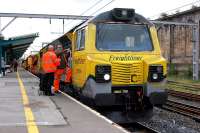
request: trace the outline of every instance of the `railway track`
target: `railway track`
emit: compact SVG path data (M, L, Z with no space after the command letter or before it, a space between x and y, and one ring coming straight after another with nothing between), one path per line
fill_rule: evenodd
M192 118L199 122L200 122L200 107L192 105L178 101L170 99L168 99L166 103L162 108L187 116ZM200 101L200 95L199 95L192 93L188 92L184 92L173 90L172 89L174 88L168 88L167 90L168 94L177 98L182 98L191 101ZM168 85L169 83L172 87L175 86L182 87L184 89L189 90L193 90L191 91L196 92L200 91L200 87L197 85L189 84L173 81L168 81Z
M168 100L165 105L164 105L161 107L167 110L172 111L176 113L177 113L190 117L199 122L200 122L200 107L194 106L195 105L191 105L184 103L183 103L173 100L168 99Z
M177 97L182 98L189 100L196 101L200 101L200 95L190 93L177 91L168 89L167 91L169 95Z
M125 129L130 132L133 133L137 132L138 133L160 133L160 131L157 131L156 128L151 127L146 123L145 122L150 119L149 117L144 115L144 114L137 114L133 115L134 112L126 113L123 111L114 111L106 109L101 110L101 109L94 110L98 112L102 115ZM140 116L141 115L142 118L139 118ZM151 110L150 112L152 112Z
M137 133L135 132L140 133L160 133L160 132L152 128L147 126L140 122L135 122L137 123L132 123L118 124L121 126L132 133Z
M200 91L200 85L198 84L185 83L181 82L173 81L169 80L167 81L168 85L167 87L170 89L176 88L180 88L193 91Z

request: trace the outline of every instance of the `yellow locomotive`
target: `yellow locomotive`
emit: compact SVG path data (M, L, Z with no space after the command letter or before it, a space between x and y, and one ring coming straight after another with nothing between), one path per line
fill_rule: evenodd
M120 105L128 107L130 109L134 109L140 107L151 107L154 105L160 105L164 104L167 98L167 94L164 87L166 81L167 71L167 65L166 60L162 57L159 44L156 30L153 24L142 16L136 13L134 9L115 8L115 9L103 13L77 26L61 37L52 43L60 42L65 46L71 47L72 81L73 91L95 102L95 104L101 106Z

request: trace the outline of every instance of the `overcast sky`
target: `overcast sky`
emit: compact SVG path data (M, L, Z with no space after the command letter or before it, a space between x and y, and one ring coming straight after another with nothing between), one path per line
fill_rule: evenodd
M80 15L86 10L100 0L0 0L0 13L30 13L43 14L74 15ZM30 54L30 51L36 51L40 49L43 42L50 42L62 34L54 34L57 33L62 33L62 20L52 20L51 22L47 19L41 20L43 19L16 19L7 29L3 31L3 35L7 38L14 36L22 35L27 34L39 32L40 37L36 39L29 49L25 53L26 55ZM95 14L118 7L123 8L134 8L137 13L141 14L147 18L153 19L157 17L162 13L168 11L167 14L173 13L177 11L181 11L189 9L193 5L189 3L193 3L196 5L200 6L200 1L194 0L136 0L113 0L113 2ZM83 15L90 15L92 14L112 0L102 0L99 4L92 8L87 12ZM80 21L65 20L65 33L73 26ZM2 27L12 18L1 18ZM187 4L189 6L183 6Z

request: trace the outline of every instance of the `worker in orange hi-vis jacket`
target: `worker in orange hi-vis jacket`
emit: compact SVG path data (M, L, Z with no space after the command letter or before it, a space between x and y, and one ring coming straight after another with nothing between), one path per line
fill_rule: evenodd
M59 66L57 66L57 69L54 75L54 92L57 93L58 93L58 91L60 88L60 82L62 74L66 73L65 72L65 70L67 63L67 58L63 50L63 46L61 45L57 45L56 53L58 58L60 58L61 61Z
M48 47L48 51L47 52L43 54L42 59L42 67L44 74L44 76L41 84L44 84L41 86L45 87L43 88L45 95L51 95L49 96L53 95L51 89L53 84L54 78L54 73L55 73L57 69L57 66L61 65L60 64L60 59L58 58L57 57L55 53L53 45L49 45Z

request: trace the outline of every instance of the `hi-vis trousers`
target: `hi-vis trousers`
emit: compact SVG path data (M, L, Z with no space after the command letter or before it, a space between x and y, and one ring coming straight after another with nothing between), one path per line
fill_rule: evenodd
M61 77L65 70L66 69L57 69L55 73L54 74L54 92L55 92L59 90Z

